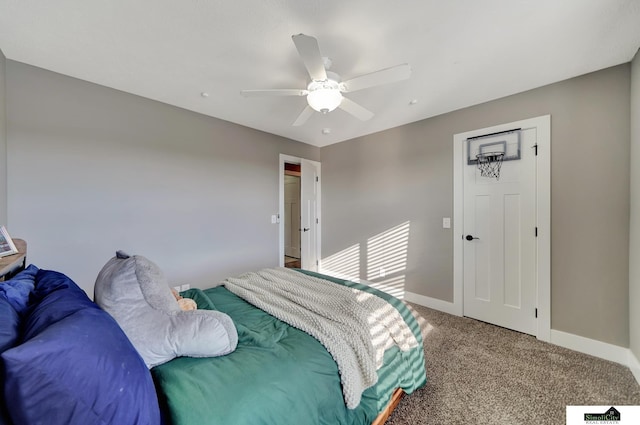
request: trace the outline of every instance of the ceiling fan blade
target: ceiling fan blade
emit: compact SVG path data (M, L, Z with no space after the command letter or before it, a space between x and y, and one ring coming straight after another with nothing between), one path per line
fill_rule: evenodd
M409 64L403 64L359 76L343 82L344 92L351 92L375 86L399 81L404 80L409 78L411 74L411 69Z
M324 61L320 52L319 46L316 38L302 34L292 36L293 41L304 64L312 80L326 80L327 78L326 70L324 66Z
M305 123L311 116L315 112L311 106L307 105L307 107L303 109L294 122L293 125L294 127L298 127Z
M248 97L253 97L276 96L304 96L308 94L308 91L305 89L266 89L262 90L258 89L256 90L241 90L240 92L243 96Z
M374 116L374 113L370 111L351 100L345 97L343 97L342 101L338 108L340 108L354 116L362 121L366 121L370 119Z
M306 107L298 117L292 125L295 126L300 126L302 125L313 115L314 111L311 107L307 105Z

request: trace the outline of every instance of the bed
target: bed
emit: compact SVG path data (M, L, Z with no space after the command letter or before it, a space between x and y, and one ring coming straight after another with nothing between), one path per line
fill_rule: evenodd
M337 366L331 356L318 341L304 332L292 327L248 303L222 286L203 291L192 289L182 294L195 300L199 308L217 309L230 315L236 324L239 336L238 347L234 352L224 357L199 359L183 357L153 368L152 373L163 394L162 403L171 423L175 425L200 424L372 424L381 415L377 423L383 423L388 414L385 410L395 394L394 402L403 393L411 393L426 383L421 334L417 323L405 305L394 297L370 287L306 271L298 270L303 273L378 295L391 303L411 325L411 329L420 346L405 353L394 347L385 352L383 366L378 372L378 382L363 393L361 402L356 409L348 409L343 399Z
M419 326L409 310L401 301L367 286L301 270L296 272L376 295L388 301L404 319L418 342L418 347L403 351L394 346L385 350L376 384L363 391L357 407L347 409L338 367L332 356L318 340L243 300L224 286L186 291L181 295L194 299L201 310L214 310L227 314L234 322L239 337L235 351L219 357L179 357L149 369L116 321L88 298L76 284L63 274L31 266L4 284L18 288L22 295L0 296L0 349L2 353L3 402L0 406L0 424L98 424L113 423L184 425L249 424L383 424L403 393L409 394L426 383L423 348ZM16 305L15 297L23 299Z

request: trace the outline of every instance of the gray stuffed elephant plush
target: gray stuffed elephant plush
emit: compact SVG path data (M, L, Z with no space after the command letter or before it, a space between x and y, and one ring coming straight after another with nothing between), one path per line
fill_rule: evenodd
M238 338L235 326L231 318L222 312L207 310L183 311L176 300L166 279L158 266L143 256L130 256L118 250L115 257L108 261L97 277L94 292L94 301L117 321L149 368L159 365L179 356L200 357L211 357L225 355L235 350Z

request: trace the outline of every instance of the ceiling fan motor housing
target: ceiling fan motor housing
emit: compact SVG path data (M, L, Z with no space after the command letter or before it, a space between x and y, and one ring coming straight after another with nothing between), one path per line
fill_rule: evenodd
M328 71L326 80L312 80L307 87L308 92L307 101L310 107L317 111L325 114L334 110L341 104L343 98L341 91L340 77L338 74Z

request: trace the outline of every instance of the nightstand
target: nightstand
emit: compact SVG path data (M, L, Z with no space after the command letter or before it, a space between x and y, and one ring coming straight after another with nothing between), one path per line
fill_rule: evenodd
M16 275L19 272L25 269L26 265L27 242L21 239L12 239L19 253L3 257L0 257L0 281L4 281L9 279Z

